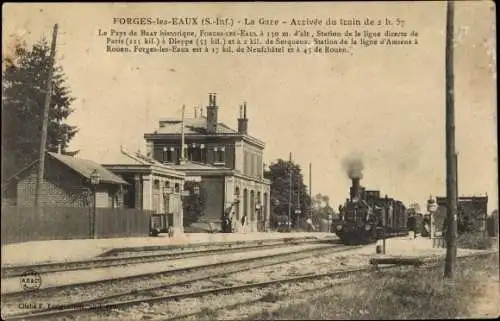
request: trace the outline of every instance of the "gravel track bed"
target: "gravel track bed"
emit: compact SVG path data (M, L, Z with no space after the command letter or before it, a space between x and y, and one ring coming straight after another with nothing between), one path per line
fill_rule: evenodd
M200 319L200 315L184 318L186 314L203 312L207 320L222 319L241 319L266 309L270 311L285 303L289 303L298 299L297 293L302 291L318 293L319 289L325 286L333 286L339 282L349 281L349 275L342 278L323 278L319 280L309 280L296 283L277 284L260 289L250 289L224 294L212 294L197 298L187 298L164 302L148 303L123 308L104 311L87 312L71 316L70 320L141 320L154 319L165 320L177 317L184 319ZM373 245L357 248L353 248L347 252L320 254L311 253L311 257L301 259L294 262L284 263L269 267L259 267L255 265L251 271L244 271L236 273L224 278L217 277L181 286L170 287L166 290L158 290L132 296L126 299L133 299L148 298L210 289L272 280L301 275L322 273L353 268L367 265L370 257L374 255ZM158 282L169 283L193 278L193 274L160 279ZM413 256L442 257L442 253L435 251L420 252ZM458 256L466 255L476 251L459 251ZM67 316L50 320L68 320ZM226 267L221 268L227 273L232 272ZM151 280L144 284L152 288ZM209 274L217 274L211 268ZM137 288L135 281L132 288ZM234 309L230 305L238 305ZM113 289L111 293L118 292ZM293 248L298 250L298 245Z
M355 275L349 275L338 278L323 278L320 280L314 280L292 284L284 284L278 287L251 290L256 294L253 296L238 293L219 300L222 304L217 305L219 301L200 301L199 306L191 312L193 316L185 316L190 313L181 313L179 318L179 313L175 311L169 312L162 311L154 317L158 320L244 320L252 320L252 316L259 315L263 311L271 312L277 310L283 306L297 304L304 302L309 302L317 296L322 295L322 290L327 290L338 284L344 284L353 282L360 277L360 273ZM358 255L348 258L351 264L358 262L363 265L367 263L367 255ZM306 263L305 267L310 266L306 264L311 259L306 259L285 265L292 266L292 272L294 272L293 267ZM464 257L474 252L465 251L460 253L459 257L463 257L462 262L469 260L474 260L474 256L470 257ZM430 261L437 258L445 259L443 256L433 254L425 259ZM152 310L144 311L144 307L140 307L138 311L143 311L146 318L152 315ZM401 266L397 268L402 271L411 271L415 268L407 266ZM440 268L440 262L436 268L436 261L427 267L431 269ZM338 258L347 258L343 253L338 255ZM339 264L332 269L337 269L345 264ZM258 277L253 279L257 282L260 281ZM237 299L241 302L231 303ZM345 268L351 268L354 266L348 266ZM227 304L223 305L226 299ZM363 252L363 249L357 251Z
M62 271L81 270L87 269L153 262L172 260L198 256L209 255L225 251L229 252L248 251L260 249L268 249L288 246L294 244L308 244L319 243L322 241L314 240L293 240L284 242L282 241L255 242L251 244L231 244L215 246L190 247L176 248L160 250L128 251L124 252L118 252L111 255L98 257L94 260L78 261L73 261L27 265L23 266L7 265L2 265L2 278L16 277L29 270L35 270L39 273L53 273Z
M316 280L310 280L293 283L278 284L263 288L250 289L224 294L216 294L195 298L187 298L174 301L162 302L151 304L145 302L139 305L121 309L115 309L103 312L99 311L92 315L75 316L77 320L149 320L168 320L174 318L185 320L235 320L249 317L264 310L271 311L277 309L284 304L294 303L303 301L305 295L309 299L313 296L320 293L322 288L330 288L340 283L351 282L353 277L348 275L340 277L327 277ZM229 286L266 281L294 276L329 272L367 266L369 260L372 256L366 246L342 253L322 254L294 262L286 263L271 267L256 268L251 271L241 272L226 278L213 278L208 282L199 283L185 290L187 292L225 286ZM439 255L432 253L430 257L439 257ZM402 269L413 269L410 267L402 267ZM165 295L169 293L161 293Z
M348 282L350 277L336 278L328 278L326 277L318 280L310 280L293 283L278 284L262 288L250 289L233 293L208 295L197 298L188 298L177 301L162 302L153 304L143 303L137 306L124 309L116 309L104 312L96 313L94 317L86 316L81 319L77 317L77 320L97 320L101 319L112 320L136 320L153 319L157 318L164 319L176 318L190 320L200 320L200 315L194 315L190 317L182 317L188 314L196 314L201 313L206 314L206 320L217 320L223 318L237 320L257 312L276 301L286 299L300 291L318 291L319 288L327 286L331 287L342 282ZM225 284L219 284L218 286L224 286L236 285L229 281ZM226 308L232 305L239 305L231 310ZM253 301L257 304L248 304Z
M50 306L77 303L81 301L97 299L109 295L129 292L131 291L149 289L153 287L164 286L173 283L190 281L196 278L239 270L245 267L258 266L273 260L284 260L284 258L280 258L268 259L262 258L254 262L240 263L236 262L232 264L213 268L207 268L203 271L197 270L189 271L176 275L168 275L168 272L153 276L147 276L124 280L107 281L95 284L75 286L59 290L55 289L46 291L39 291L25 293L20 297L10 299L8 298L2 298L2 310L3 314L24 313L31 311L24 308L19 307L19 303L29 302L30 303L35 303L43 308ZM230 260L268 255L287 252L293 252L307 249L306 253L295 254L302 257L314 249L332 249L332 245L307 245L305 246L292 246L285 248L264 251L240 253L231 255L219 255L216 257L204 258L207 262L198 261L198 264L209 263L224 262ZM170 287L166 290L160 291L160 290L131 295L120 299L121 300L144 298L149 298L154 296L171 294L183 292L188 290L193 291L204 289L210 286L210 282L197 282L188 286L183 285ZM178 268L183 262L180 259L176 264Z
M255 248L261 246L285 246L294 243L306 244L307 243L318 242L318 239L299 239L295 240L268 240L248 242L235 242L231 244L220 244L181 246L168 248L168 245L164 246L151 246L151 249L146 249L139 251L136 249L118 251L104 256L100 256L100 258L121 258L147 256L154 254L186 254L195 253L203 251L213 251L229 249L246 249Z
M87 312L83 315L75 315L71 320L140 320L156 318L168 318L199 312L205 309L222 307L233 304L244 303L251 300L256 300L262 297L264 301L273 299L274 293L291 293L307 285L307 289L313 290L325 284L325 279L304 281L297 284L285 284L275 285L261 289L249 289L235 293L207 295L199 298L188 298L165 302L160 302L152 304L146 303L125 308L106 311ZM300 275L304 274L319 273L314 263L322 263L335 262L341 253L330 253L317 254L311 253L312 257L307 258L294 262L281 264L269 267L255 268L250 271L235 273L226 278L217 277L183 286L177 287L171 287L165 290L153 291L149 293L134 296L134 299L148 298L156 296L171 295L177 293L193 292L201 290L238 285L294 276L299 275L296 270L300 266L306 268ZM332 270L324 266L325 272ZM53 320L67 320L62 317ZM332 279L332 282L339 282L338 279ZM338 264L344 268L350 268Z

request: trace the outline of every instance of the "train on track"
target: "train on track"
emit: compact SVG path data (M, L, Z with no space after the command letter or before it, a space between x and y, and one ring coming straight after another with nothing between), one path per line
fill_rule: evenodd
M407 210L404 204L400 201L387 196L381 197L379 190L366 190L360 184L360 178L356 177L351 177L352 185L350 188L350 198L346 200L345 204L339 207L339 219L332 222L332 230L341 240L345 245L364 244L373 243L380 239L397 236L408 235L408 230L407 226L408 216Z

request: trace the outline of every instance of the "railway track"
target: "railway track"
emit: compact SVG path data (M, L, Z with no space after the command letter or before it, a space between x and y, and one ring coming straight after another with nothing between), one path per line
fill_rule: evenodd
M272 286L278 284L301 282L321 279L326 278L338 280L340 278L347 275L369 273L375 271L398 268L409 268L400 266L384 266L377 268L368 265L360 268L340 271L334 271L327 273L308 276L308 275L282 279L259 283L251 284L246 288L255 288ZM240 301L235 303L209 309L203 309L200 311L184 314L167 317L161 316L151 319L155 321L193 320L202 320L207 319L207 315L210 316L209 319L215 319L215 316L219 311L236 309L240 307L247 307L253 304L259 304L266 301L267 294L253 299ZM424 260L425 264L418 269L433 269L441 267L444 258L430 258ZM324 289L331 289L332 283L325 286L316 287L304 290L293 291L294 297L298 294L317 293ZM487 252L485 253L479 253L458 257L459 260L470 259L495 254L495 252ZM335 285L352 281L347 279L342 282L335 282ZM237 291L240 289L235 289L232 291ZM231 288L226 291L231 291ZM251 321L251 318L246 319Z
M329 278L337 279L348 275L373 272L375 268L370 265L318 274L309 274L283 278L260 282L244 283L228 286L217 286L217 280L228 275L265 266L284 263L276 261L258 264L222 273L217 273L173 284L166 284L161 287L151 288L149 292L143 291L132 292L120 295L121 300L116 303L117 295L110 296L89 301L84 301L70 305L64 305L29 314L3 315L10 320L52 319L69 315L74 318L76 314L100 314L110 310L125 309L143 304L152 304L160 302L176 301L189 298L201 297L209 295L217 295L235 292L265 288L291 283L296 284ZM180 320L205 315L206 311L168 317L164 316L153 320ZM207 281L209 289L205 288L189 291L174 289L175 286L184 286L188 284L201 284ZM425 260L426 265L422 268L433 268L441 264L442 258L434 258ZM458 258L461 259L492 254L490 253L482 253ZM263 298L237 303L235 306L247 303L258 302ZM377 270L393 268L397 266L380 266ZM338 252L350 250L354 247L344 248L338 248ZM295 256L287 261L298 260ZM220 309L229 307L225 305ZM219 309L211 309L215 311Z
M238 245L236 246L228 244L222 247L211 248L211 249L181 251L160 251L161 253L120 257L101 257L90 260L85 260L65 262L47 263L31 265L2 267L2 278L18 277L29 271L35 271L39 274L45 274L65 271L84 270L134 264L145 263L188 258L208 255L220 253L233 253L253 250L278 248L292 244L303 244L316 243L335 242L332 240L307 240L302 240L278 241L261 242L257 244L245 245Z
M109 304L121 305L109 302L118 299L126 306L139 297L146 300L159 291L171 293L175 291L183 290L191 284L207 281L211 278L223 277L227 275L251 270L256 268L286 263L322 254L352 250L354 247L335 246L322 244L315 247L311 247L301 250L256 257L247 258L242 260L221 262L173 270L133 277L88 283L80 285L71 285L28 292L18 292L2 296L2 301L4 316L11 320L31 318L38 318L40 313L50 313L47 315L67 315L79 310L86 311ZM61 303L57 306L27 314L5 314L6 310L18 310L17 306L20 302L34 302L45 307L56 302ZM120 292L116 294L100 296L85 300L80 299L89 293L95 294L104 289L104 293L109 292L111 286L115 294L120 287L130 290Z

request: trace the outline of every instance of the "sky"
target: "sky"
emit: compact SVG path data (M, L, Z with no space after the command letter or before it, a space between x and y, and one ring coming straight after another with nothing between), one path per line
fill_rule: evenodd
M264 162L268 164L279 158L286 159L291 151L294 161L302 167L307 186L309 181L308 165L312 162L312 193L328 194L335 208L348 196L350 182L342 165L344 158L359 157L364 164L362 185L409 203L418 202L423 208L429 195L445 196L446 189L445 130L445 2L354 3L262 3L90 4L7 4L2 7L3 38L2 51L6 55L16 41L23 40L30 44L44 36L50 40L53 23L58 23L57 60L63 68L74 97L73 112L67 122L80 128L69 149L80 150L79 157L110 164L119 154L121 144L129 150L145 150L144 134L156 130L159 118L180 117L182 104L187 106L186 117L192 117L196 106L206 108L209 93L217 93L220 121L236 129L239 106L246 100L248 108L249 133L265 142ZM112 29L113 17L131 16L172 17L201 16L228 16L235 19L267 17L280 19L303 18L399 18L405 21L406 29L419 32L419 46L357 48L349 55L165 55L113 54L105 52L103 39L97 37L98 29ZM456 134L459 169L458 175L459 195L489 195L489 212L498 207L496 77L491 45L495 46L494 3L487 1L456 3L455 88ZM318 27L306 27L313 32Z

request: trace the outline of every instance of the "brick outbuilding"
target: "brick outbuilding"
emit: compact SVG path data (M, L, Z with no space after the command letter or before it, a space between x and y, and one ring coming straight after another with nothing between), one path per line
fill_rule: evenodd
M92 204L93 191L95 187L96 197L96 208L117 208L123 206L123 195L124 187L129 184L120 177L114 174L100 165L92 161L55 153L48 152L46 156L44 178L41 185L39 204L43 207L87 207ZM3 194L11 200L10 204L22 207L34 207L38 164L38 159L23 169L7 181ZM95 186L91 185L90 176L95 170L100 178L99 184Z

